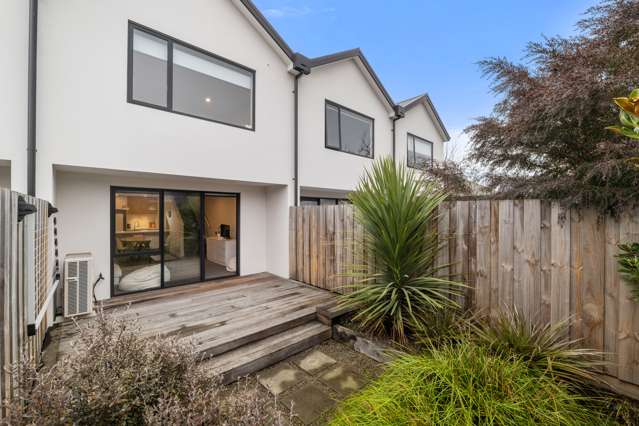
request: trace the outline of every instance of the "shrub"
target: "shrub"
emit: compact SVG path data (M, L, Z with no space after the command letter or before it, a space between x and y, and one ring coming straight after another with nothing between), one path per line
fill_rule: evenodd
M371 170L367 172L350 198L355 208L355 218L364 227L364 246L355 248L366 252L362 259L374 259L374 264L353 265L348 274L356 279L353 291L342 296L342 305L357 308L353 320L360 323L363 328L377 334L389 334L400 343L406 343L407 336L418 328L433 311L456 304L450 299L451 289L460 284L436 277L439 270L433 265L440 248L434 224L438 214L438 207L447 196L403 165L397 166L391 158L385 158L375 162Z
M154 424L211 425L224 424L241 425L264 424L278 424L280 416L276 409L271 414L263 409L271 402L256 394L237 396L241 389L235 388L222 398L223 389L218 379L204 370L192 343L174 338L141 338L136 324L126 320L112 318L99 311L97 318L89 326L80 328L76 352L64 358L49 369L37 370L26 362L14 367L15 379L17 389L15 397L6 403L9 424L16 425L38 424L56 425L69 424L90 425Z
M624 280L630 287L632 295L634 301L639 301L639 243L633 243L629 244L619 244L620 253L617 256L617 261L619 266L619 270Z
M477 343L485 347L493 353L506 359L517 358L539 373L547 375L580 390L585 390L598 381L597 377L594 373L595 369L604 365L602 358L603 354L587 349L575 347L576 342L569 339L569 324L567 320L552 324L538 325L528 320L517 309L503 311L498 317L490 321L485 321L473 324L474 338Z
M447 345L453 345L470 339L472 325L475 320L475 316L469 311L463 312L460 310L444 309L433 313L416 333L415 339L416 347L427 350L441 347Z
M619 116L620 125L610 126L605 128L633 140L639 140L639 88L635 88L627 97L622 97L614 98L614 101L620 109Z
M337 410L331 425L349 425L460 424L475 425L494 424L507 425L538 424L566 425L585 424L605 424L608 420L582 403L589 400L572 393L563 385L554 381L550 376L538 374L519 359L505 359L495 355L485 348L468 341L457 345L449 345L418 355L407 355L399 358L390 365L384 374L361 392L344 401Z

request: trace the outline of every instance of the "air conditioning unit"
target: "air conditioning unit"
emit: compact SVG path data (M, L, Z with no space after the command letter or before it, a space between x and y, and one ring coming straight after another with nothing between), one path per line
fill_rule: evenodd
M65 257L64 266L64 312L65 317L71 317L79 315L92 313L93 309L93 296L92 292L93 272L93 259L91 253L79 253L77 254L70 254Z

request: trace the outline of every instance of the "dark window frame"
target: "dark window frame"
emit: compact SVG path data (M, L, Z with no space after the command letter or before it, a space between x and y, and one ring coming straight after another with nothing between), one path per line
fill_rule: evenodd
M255 70L186 42L170 36L133 21L128 20L127 65L127 103L148 107L163 111L225 125L237 128L251 131L255 131L256 127L256 72ZM251 127L248 127L174 110L173 105L173 47L174 43L179 45L228 64L242 69L252 74L252 86ZM135 29L167 42L167 106L161 106L146 102L133 99L133 40Z
M329 100L325 98L325 105L324 109L325 115L325 148L331 150L340 152L365 158L374 159L375 151L375 119L362 113ZM343 110L358 115L371 121L371 152L370 156L359 154L344 150L343 147L341 129L341 110ZM339 148L329 146L328 141L328 116L327 112L328 106L332 106L338 110L338 122Z
M334 201L334 204L323 204L326 205L341 205L340 201L347 201L349 205L351 201L347 198L343 198L323 197L313 197L303 196L301 197L300 198L300 202L315 202L317 206L321 206L321 200L330 200Z
M414 147L415 140L417 140L428 143L431 147L430 166L434 165L433 164L434 150L434 142L411 133L407 131L407 166L414 169L421 169L416 166L415 151L415 145ZM411 153L410 141L411 136L413 139L413 144ZM412 152L413 158L412 162L411 164L410 158Z
M241 276L240 250L241 242L241 192L235 192L190 190L163 188L118 186L112 185L110 189L110 274L110 299L128 295L153 291L174 287L224 279ZM200 223L203 224L205 212L204 201L207 195L214 195L233 197L236 201L236 267L235 274L221 277L207 278L204 268L205 239L205 232L200 232L200 279L171 286L165 286L164 277L164 224L164 198L165 192L199 193L200 199ZM160 217L158 229L159 234L160 256L160 287L128 292L119 294L115 294L114 271L114 261L117 256L116 249L115 218L115 198L117 193L135 193L137 192L150 192L159 194L159 213Z

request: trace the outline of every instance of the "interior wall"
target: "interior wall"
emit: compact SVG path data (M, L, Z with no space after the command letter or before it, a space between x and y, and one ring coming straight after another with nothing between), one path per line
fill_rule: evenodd
M267 253L274 250L268 238L265 225L267 215L266 188L261 186L207 182L200 179L161 177L114 176L89 173L58 171L55 176L56 188L56 205L59 209L58 222L60 257L61 262L67 254L81 252L91 252L94 258L96 278L101 272L105 279L96 288L96 296L99 300L110 298L110 257L111 219L110 190L111 186L117 186L143 188L165 188L217 192L240 192L240 225L241 229L240 242L240 275L246 275L266 271L278 274L267 266ZM279 257L288 257L288 252L278 252ZM287 210L287 202L281 209Z
M235 198L229 197L224 197L208 196L205 196L205 213L207 225L206 236L214 236L216 232L219 232L219 224L225 224L230 225L231 229L230 231L231 239L236 239L236 202Z

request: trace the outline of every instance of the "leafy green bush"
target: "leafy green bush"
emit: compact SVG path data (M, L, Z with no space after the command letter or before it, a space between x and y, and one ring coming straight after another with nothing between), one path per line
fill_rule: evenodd
M515 358L520 360L533 369L567 384L576 389L586 390L599 381L594 373L596 368L605 365L602 360L603 354L586 348L578 348L574 345L578 342L569 340L569 321L562 321L552 324L539 325L527 319L517 309L503 311L497 318L490 321L483 321L472 325L474 339L479 344L486 347L493 353L506 359Z
M401 357L391 364L383 375L362 391L343 402L338 408L331 425L407 425L411 424L474 425L521 425L546 424L551 425L606 424L609 420L583 403L589 400L576 395L547 375L539 374L520 359L505 359L494 354L488 349L467 341L456 345L449 345L418 355L409 355Z
M610 126L605 128L634 140L639 140L639 88L635 88L627 97L622 97L614 98L614 101L619 108L619 117L620 125Z
M343 296L341 305L357 308L353 320L360 323L363 328L377 334L388 334L401 343L405 343L408 335L418 329L435 310L456 305L450 297L453 288L459 288L460 284L439 278L435 260L440 248L434 224L438 214L438 207L447 195L421 178L414 170L398 165L388 157L375 162L371 170L367 171L357 188L349 197L355 208L355 218L364 227L364 246L355 248L366 253L362 258L374 260L374 264L354 265L348 274L356 279L353 291Z
M204 369L192 344L176 338L142 338L135 323L120 319L113 319L101 312L90 326L81 328L75 353L62 359L50 369L37 370L26 361L14 367L14 376L17 386L15 398L4 403L8 413L7 425L68 425L72 424L85 425L159 425L170 424L193 425L233 425L280 424L281 416L275 407L269 412L266 408L272 402L256 393L248 394L238 386L227 390L219 384L219 380Z
M619 271L626 282L630 287L633 299L634 301L639 301L639 243L633 243L629 244L619 244L620 254L616 256L619 267Z

